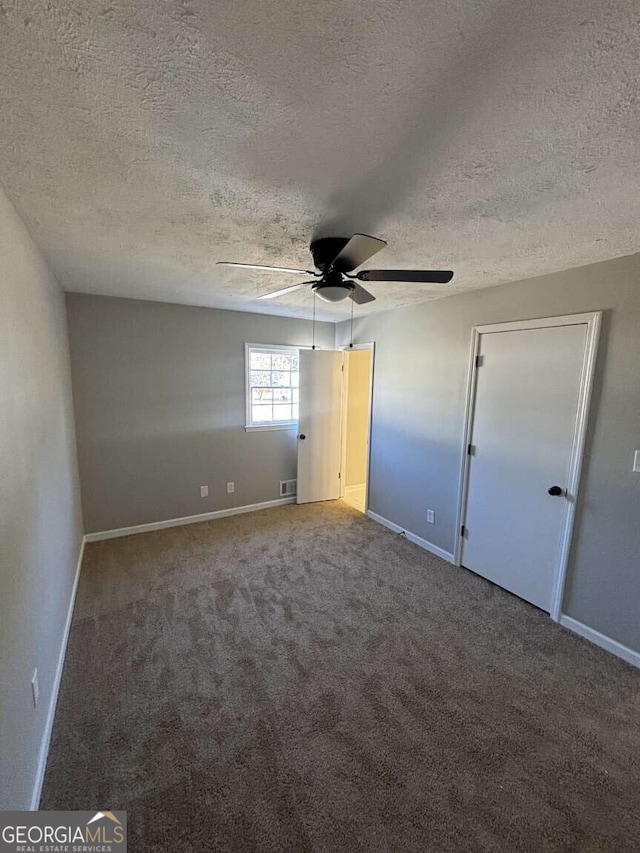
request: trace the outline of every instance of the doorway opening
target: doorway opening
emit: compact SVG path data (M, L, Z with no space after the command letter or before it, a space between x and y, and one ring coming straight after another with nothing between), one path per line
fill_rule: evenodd
M373 369L373 343L355 345L344 350L344 373L342 414L342 450L340 496L344 501L359 512L366 513L368 504L369 454Z

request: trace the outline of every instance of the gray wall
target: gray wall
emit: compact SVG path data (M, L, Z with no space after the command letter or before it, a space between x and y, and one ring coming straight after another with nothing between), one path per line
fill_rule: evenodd
M296 477L296 434L294 430L245 432L244 342L299 345L311 345L311 323L303 320L152 302L68 293L67 300L77 434L86 533L164 520L277 499L280 480ZM334 346L334 324L318 323L315 342L324 348ZM235 481L235 494L226 495L226 482ZM200 498L200 485L209 485L209 498Z
M370 509L452 553L454 549L465 396L471 329L475 325L604 309L605 313L580 500L563 612L633 649L640 651L640 474L631 472L634 449L640 448L640 254L534 279L460 295L361 319L355 323L355 342L376 341L370 485ZM348 342L349 325L338 325L338 343ZM426 508L436 511L436 525L426 524Z
M0 189L0 787L0 809L24 809L30 806L71 595L82 535L64 297L17 214ZM36 709L32 703L31 678L36 666L39 674L40 698Z

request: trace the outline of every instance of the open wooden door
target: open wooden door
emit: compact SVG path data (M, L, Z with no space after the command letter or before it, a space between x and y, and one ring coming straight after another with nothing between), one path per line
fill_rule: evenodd
M338 499L340 495L341 435L341 418L343 367L343 353L338 351L300 350L299 430L298 439L297 503L302 503Z

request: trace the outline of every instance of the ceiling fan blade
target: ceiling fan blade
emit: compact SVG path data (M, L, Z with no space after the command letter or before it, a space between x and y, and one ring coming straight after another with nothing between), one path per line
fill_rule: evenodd
M390 281L445 284L452 280L454 273L451 271L439 270L363 270L354 277L361 281Z
M333 268L342 272L350 272L358 267L387 245L383 240L362 234L355 234L352 237L335 258L332 263Z
M231 267L259 270L283 273L301 274L303 275L310 274L318 277L321 274L314 271L258 264L251 264L231 262L216 262L216 265L221 265Z
M306 285L311 284L316 282L303 282L298 284L269 293L262 295L257 298L262 300L276 298L283 295L294 292Z
M349 294L349 298L356 304L365 304L375 300L377 298L357 283L355 285L354 290Z

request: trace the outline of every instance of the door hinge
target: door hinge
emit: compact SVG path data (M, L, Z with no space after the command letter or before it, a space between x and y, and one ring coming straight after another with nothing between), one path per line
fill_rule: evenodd
M475 455L475 451L476 451L475 445L471 444L468 444L467 450L467 454L470 456Z
M338 475L338 479L341 479L341 472L339 472Z
M461 526L460 535L462 537L466 537L467 534L467 530L464 524Z
M484 360L484 356L482 355L477 355L475 359L475 367L478 368L482 366L483 366Z

